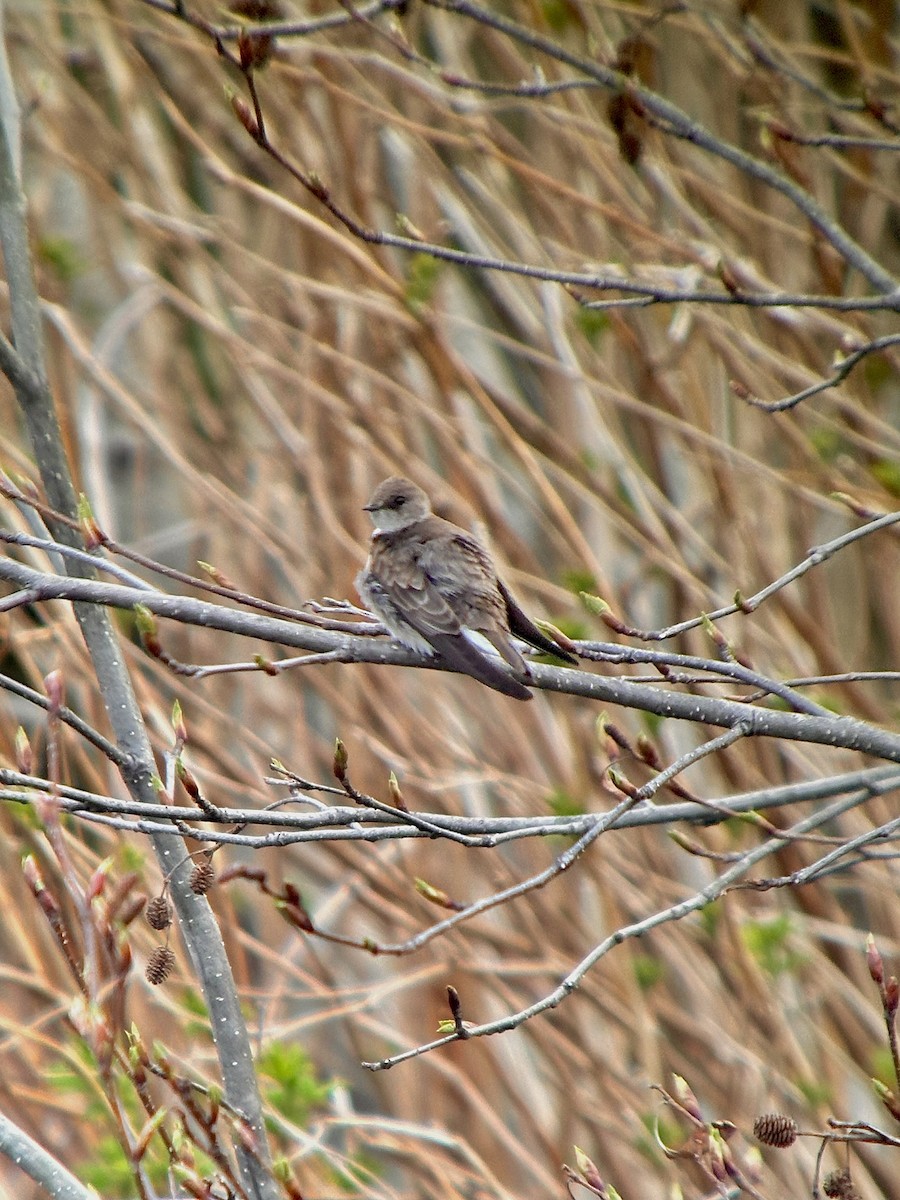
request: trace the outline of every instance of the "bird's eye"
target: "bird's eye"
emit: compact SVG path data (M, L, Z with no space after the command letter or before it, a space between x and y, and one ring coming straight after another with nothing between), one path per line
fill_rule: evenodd
M394 501L394 507L399 508L403 506L406 502L406 496L397 496Z

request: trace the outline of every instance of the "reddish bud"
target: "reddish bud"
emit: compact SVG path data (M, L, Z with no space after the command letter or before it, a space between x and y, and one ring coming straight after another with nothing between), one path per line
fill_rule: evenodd
M94 518L90 503L85 495L81 493L77 507L77 513L86 549L92 550L106 543L107 539Z
M108 877L108 872L111 865L111 860L107 859L93 872L89 881L87 891L87 899L92 900L98 897L104 892Z
M868 968L872 979L880 987L884 981L884 975L883 960L875 942L873 934L869 933L866 939L866 959Z
M767 123L769 132L775 137L790 141L795 140L795 133L785 124L777 119L771 118Z
M887 106L885 102L878 97L866 93L864 99L866 109L878 122L883 122L887 114Z
M255 116L250 107L244 100L235 94L231 99L232 108L235 114L249 134L254 138L258 138L260 132L258 123Z
M277 900L277 906L280 913L288 923L310 934L316 931L311 918L303 903L302 898L297 888L292 883L285 883L282 894Z
M44 684L46 693L51 706L50 711L57 711L63 706L64 700L64 690L62 673L55 669L44 678Z
M342 783L345 781L347 775L348 759L348 754L345 746L339 737L335 741L332 769L335 778Z
M176 775L190 798L199 803L200 790L198 784L184 762L179 756L175 764Z
M732 294L737 293L740 289L740 285L738 280L731 267L723 261L720 261L718 267L718 273L721 281L727 290Z
M641 731L636 740L636 749L639 756L643 762L655 769L659 769L661 765L661 761L658 752L650 739Z
M402 794L396 775L392 770L389 777L388 786L392 804L398 809L405 812L409 811Z
M896 977L892 975L888 980L885 986L884 997L884 1004L887 1017L892 1017L896 1015L900 1001L900 986Z
M675 1074L674 1079L674 1085L673 1093L676 1100L685 1110L689 1114L698 1121L703 1122L703 1115L696 1097L686 1080L682 1076Z
M576 1163L580 1180L584 1185L592 1190L599 1196L603 1197L607 1195L605 1184L593 1160L584 1153L579 1147L575 1146Z
M173 704L171 719L174 735L179 746L183 746L187 742L188 737L182 709L180 702L176 699Z
M238 51L240 63L243 70L247 72L264 67L270 59L274 43L272 35L265 33L253 33L242 30L238 38Z

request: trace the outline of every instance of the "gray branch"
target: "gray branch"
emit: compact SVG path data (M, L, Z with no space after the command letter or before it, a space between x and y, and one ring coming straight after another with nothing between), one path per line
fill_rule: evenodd
M148 804L101 795L0 767L0 802L31 804L42 794L54 793L64 811L125 830L180 836L172 821L192 822L192 832L199 840L257 848L313 841L363 840L372 841L435 837L435 831L462 834L487 849L512 841L534 837L582 837L604 813L592 811L566 816L540 815L525 817L484 816L423 812L404 813L360 805L326 805L309 812L286 811L282 808L219 808L213 813L186 805ZM857 803L900 789L900 768L894 766L872 768L698 802L691 801L661 805L643 803L616 818L615 830L656 825L692 824L710 826L747 812L822 801L841 795L853 795ZM223 825L274 827L274 834L221 833L212 827ZM406 814L421 819L418 825L405 821Z
M16 390L48 500L53 508L71 518L77 517L77 501L48 379L41 322L41 310L30 256L25 199L15 167L19 157L14 92L4 41L0 38L0 237L9 288L12 340L0 342L0 366ZM255 1150L236 1147L244 1187L253 1200L276 1200L282 1194L271 1175L269 1153L249 1037L221 934L207 899L195 896L187 884L191 866L185 862L171 876L171 890L183 935L207 1004L227 1101L246 1118L256 1137ZM101 605L75 604L75 613L88 649L118 748L126 757L121 776L134 800L151 802L157 799L150 784L156 770L151 746L109 614ZM163 873L168 875L184 854L171 838L153 837L153 845ZM83 551L78 531L56 522L50 529L57 540ZM70 560L67 567L82 585L91 586L91 565Z
M425 657L386 640L317 628L217 605L194 598L140 590L120 585L43 573L9 559L0 559L0 577L22 589L30 603L58 599L130 610L138 603L158 616L329 655L331 661L401 665L435 669L448 669L440 660ZM900 763L900 736L854 718L772 710L730 700L685 694L576 669L531 664L531 683L536 687L674 718L725 728L743 727L746 736L763 736L844 748Z
M27 1175L57 1200L97 1200L97 1192L85 1186L40 1145L7 1117L0 1112L0 1150Z

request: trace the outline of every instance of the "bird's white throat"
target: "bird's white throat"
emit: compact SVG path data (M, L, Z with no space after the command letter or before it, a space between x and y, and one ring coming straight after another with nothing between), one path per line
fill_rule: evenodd
M370 512L370 516L374 525L375 534L396 532L407 528L416 523L425 514L410 511L408 506L400 510L392 508L380 508Z

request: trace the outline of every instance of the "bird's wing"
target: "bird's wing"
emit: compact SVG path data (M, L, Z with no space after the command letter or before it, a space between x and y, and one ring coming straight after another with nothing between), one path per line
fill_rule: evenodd
M479 544L465 535L454 533L447 537L428 537L399 555L393 552L386 541L375 541L370 559L369 572L384 597L411 627L429 643L450 666L501 692L522 700L531 698L531 691L465 637L465 628L492 627L498 619L502 621L502 603L489 557Z
M501 642L507 642L507 631L537 649L574 665L578 664L577 658L541 632L522 609L497 574L489 554L479 542L454 526L449 527L440 539L431 539L420 560L427 575L450 600L463 625L501 634Z
M450 603L444 598L440 586L431 579L421 561L421 546L406 546L403 553L396 553L386 540L380 539L373 544L369 570L382 593L410 626L429 641L432 634L459 635L462 630L461 622Z
M459 619L461 626L478 629L505 629L505 605L499 589L499 583L494 565L489 554L477 540L455 526L442 522L446 528L437 536L432 536L423 546L418 560L421 570L430 583L439 590Z

